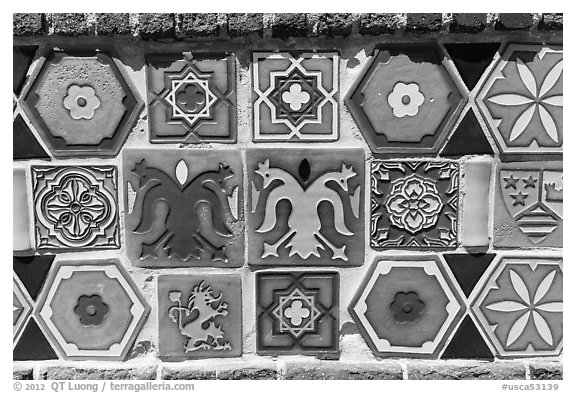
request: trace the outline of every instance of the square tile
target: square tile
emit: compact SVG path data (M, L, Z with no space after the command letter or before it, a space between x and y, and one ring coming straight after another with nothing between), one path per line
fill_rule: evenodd
M248 207L249 248L250 264L288 265L358 266L363 264L364 254L364 152L360 149L254 149L247 151L247 168L250 193Z
M503 248L514 247L562 247L563 243L563 167L562 162L531 162L500 164L497 169L494 214L494 246Z
M254 141L285 141L289 142L310 141L333 141L339 138L339 114L338 104L339 96L339 55L335 53L302 53L298 55L282 52L262 52L253 54L253 99Z
M244 260L244 248L242 160L239 150L157 150L133 149L124 151L123 159L124 167L126 227L127 256L136 266L153 267L237 267L242 265Z
M146 57L147 71L148 106L150 138L151 143L195 143L210 142L233 143L237 139L236 121L236 87L235 58L233 54L223 53L188 53L179 54L151 54Z
M158 278L158 288L159 349L160 357L170 360L179 360L214 357L233 357L242 355L242 342L241 275L227 274L188 275L163 275Z
M258 273L256 277L257 335L257 352L263 355L286 354L293 355L298 354L319 355L339 352L339 274L335 272L268 272Z
M35 166L31 166L34 206L36 246L37 250L72 250L85 251L93 249L115 249L120 248L118 216L117 185L117 168L113 166Z
M371 245L373 249L401 248L414 249L453 249L457 247L459 206L459 180L460 176L458 163L446 161L394 161L374 160L371 165L371 215L370 219Z
M14 168L13 171L13 251L25 251L31 249L31 242L29 230L30 229L29 216L28 191L26 181L25 170L22 168Z

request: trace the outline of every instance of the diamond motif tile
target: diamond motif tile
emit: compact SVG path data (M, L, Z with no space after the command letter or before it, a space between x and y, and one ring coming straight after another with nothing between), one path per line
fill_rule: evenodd
M303 53L298 55L282 52L253 53L253 99L254 141L285 141L289 142L310 141L333 141L338 139L339 113L338 105L339 95L339 57L337 53Z
M236 91L235 58L233 54L217 54L186 53L182 54L154 54L147 56L148 113L149 113L150 139L151 143L190 143L213 142L235 142L237 134L236 125Z
M365 277L349 308L350 313L359 327L363 336L376 355L380 356L436 358L457 323L463 315L465 310L463 302L439 261L437 256L409 256L395 257L389 256L384 259L376 260Z
M54 264L38 300L35 316L46 332L55 346L60 356L68 360L122 360L139 332L149 312L150 308L127 273L117 260L64 261L60 260Z
M516 44L510 44L505 51L479 92L477 99L478 106L502 154L525 154L535 156L546 154L562 154L563 140L563 50L561 46L551 46Z
M563 175L562 162L532 162L500 164L497 170L496 189L494 207L494 246L503 248L520 246L525 247L562 247L563 225Z
M31 316L33 307L33 301L18 277L14 273L13 278L13 341L15 346L22 332Z
M562 353L563 335L563 297L562 293L563 267L561 258L519 257L503 256L497 262L493 271L472 306L472 310L497 353L501 357L550 356L554 356Z
M374 160L371 164L371 215L370 220L371 246L375 249L399 248L418 249L453 249L457 247L459 199L459 168L457 162L441 161L394 161Z
M14 168L13 171L13 251L26 251L32 248L29 230L30 229L29 218L28 191L26 183L25 172L24 168Z
M214 357L233 357L242 355L242 339L241 280L240 275L226 274L210 274L202 275L163 275L158 278L159 348L160 356L168 360L179 360Z
M123 156L126 190L126 235L128 256L135 265L150 267L204 266L225 267L237 267L242 265L244 260L244 248L242 159L239 150L135 150L126 150Z
M464 105L464 100L458 88L442 63L443 55L439 46L435 44L388 44L377 49L347 94L345 102L372 151L380 154L437 153L445 141L448 133Z
M74 249L78 250L101 249L115 249L120 247L119 239L117 189L117 168L113 166L31 166L34 203L36 248L40 250L64 251Z
M33 84L26 95L24 108L29 114L30 119L47 145L55 156L91 156L98 155L115 156L118 152L135 122L143 106L142 102L117 63L110 55L96 50L80 52L53 50L42 59Z
M263 272L256 275L257 352L264 355L285 354L298 354L317 355L333 353L338 353L339 347L339 274L335 272Z
M250 193L248 207L249 246L250 264L358 266L363 264L364 252L364 152L359 149L252 149L247 152L247 168Z

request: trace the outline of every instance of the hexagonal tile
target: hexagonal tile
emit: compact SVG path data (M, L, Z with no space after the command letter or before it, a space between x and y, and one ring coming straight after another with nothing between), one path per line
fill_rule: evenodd
M439 151L465 103L459 89L442 63L443 54L438 44L388 44L377 48L362 72L346 95L345 102L363 135L373 152L379 154L403 154L407 153L434 154Z
M275 141L297 142L302 141L333 141L338 139L339 113L338 105L339 95L339 57L337 53L302 53L298 55L282 52L253 53L253 102L254 142Z
M285 354L292 355L296 354L321 355L338 353L339 347L339 274L335 272L307 272L297 271L283 272L275 271L257 273L256 278L257 352L264 355Z
M132 149L123 153L125 183L127 191L125 195L127 253L132 262L138 266L157 267L198 267L202 266L223 267L238 267L244 263L244 234L242 158L238 150L179 150L181 151Z
M514 44L509 45L477 95L477 104L502 154L525 154L537 157L543 154L562 154L563 143L563 46Z
M460 173L458 163L450 161L396 161L374 160L371 164L371 246L375 249L404 248L413 249L453 249L457 247L459 206L459 183Z
M17 275L14 272L13 277L13 342L15 346L21 334L32 313L33 305L32 300Z
M250 185L248 224L249 232L248 241L250 264L288 265L358 266L363 264L364 254L364 151L359 149L252 149L247 152L247 168Z
M117 260L65 261L60 260L54 264L44 287L39 297L35 315L57 349L61 357L71 360L99 359L104 360L123 360L148 315L150 308L125 270Z
M35 221L36 248L40 250L65 251L73 249L81 250L100 249L115 249L120 247L119 233L117 191L117 168L113 166L31 166Z
M161 275L158 280L159 352L160 356L169 360L179 360L214 357L233 357L242 355L242 296L240 275L228 274L219 274L193 275Z
M194 143L211 142L232 143L236 141L237 134L236 125L236 88L235 59L234 54L209 54L188 52L183 54L152 54L147 56L148 114L149 112L150 139L151 143Z
M563 342L563 263L560 257L502 256L495 261L493 270L472 306L472 310L499 357L519 357L552 356L558 355L562 352Z
M374 262L349 307L349 311L367 342L377 356L390 357L411 357L436 358L448 338L465 311L464 303L445 271L437 256L420 256L385 257Z
M23 106L42 138L55 156L103 155L112 157L117 154L138 117L143 105L136 91L121 70L122 65L116 62L109 54L96 50L85 50L80 52L54 50L47 54L41 61L34 74L35 79L30 89L26 94Z

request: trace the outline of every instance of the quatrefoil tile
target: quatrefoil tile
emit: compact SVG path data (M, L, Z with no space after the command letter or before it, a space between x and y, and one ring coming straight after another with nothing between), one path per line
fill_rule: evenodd
M147 56L147 77L150 142L155 143L195 143L210 142L233 143L237 139L236 120L236 91L235 58L233 54L183 53L185 54L151 54Z
M117 168L113 166L94 166L31 166L34 207L36 249L41 250L49 250L54 252L71 250L86 251L93 249L116 249L120 247L117 188Z
M554 356L562 353L563 341L563 263L560 257L517 256L505 255L498 258L489 277L474 301L471 308L497 354L501 357Z
M408 249L453 249L457 247L458 239L459 195L459 181L460 173L458 163L447 161L396 161L374 160L371 164L371 209L370 226L371 246L375 249L403 248Z
M339 138L339 54L327 52L292 54L285 52L259 52L253 54L252 70L253 74L253 96L254 142L275 141L298 142L305 141L333 141Z
M505 155L524 155L536 157L543 155L561 155L563 144L563 51L562 46L552 45L533 45L511 43L506 49L479 92L477 98L477 104L501 153Z
M60 260L54 263L38 300L34 315L47 333L62 358L70 360L123 360L142 326L149 312L150 308L126 271L117 260L64 261Z
M239 267L244 261L243 171L241 153L236 150L155 150L133 149L124 151L123 161L124 165L126 228L127 253L130 259L136 266L155 267Z
M34 82L25 96L23 106L42 139L56 157L73 156L115 156L125 141L140 113L143 103L122 69L123 65L115 60L111 54L97 50L86 49L81 51L53 50L43 55L33 75Z
M188 274L184 275L164 275L159 277L158 282L159 349L160 356L169 361L202 358L227 357L234 357L242 355L242 308L241 304L242 296L240 275L230 274Z
M304 354L313 355L334 354L338 352L339 346L339 274L335 272L309 272L294 271L290 272L267 272L257 273L256 279L257 347L257 352L264 355L285 354Z

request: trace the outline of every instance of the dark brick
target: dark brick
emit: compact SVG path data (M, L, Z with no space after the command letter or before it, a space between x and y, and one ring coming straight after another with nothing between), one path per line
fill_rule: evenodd
M54 34L60 35L73 36L80 36L87 35L88 31L86 20L86 15L82 13L53 13L52 16L52 25L54 29Z
M165 366L162 371L162 375L161 376L163 380L216 380L216 372L214 369L210 370L203 369L187 368L174 368L167 366Z
M152 380L156 379L157 367L142 367L115 369L101 369L83 368L61 367L50 367L40 370L40 379L47 380Z
M563 13L544 13L539 23L538 28L542 30L559 31L563 30Z
M274 19L272 27L272 36L280 38L295 37L305 37L307 34L306 14L302 13L279 13L274 15Z
M533 24L533 15L530 13L500 13L498 20L495 26L496 30L511 30L526 29L530 28Z
M13 380L33 380L33 369L31 368L17 368L19 369L14 368L13 371Z
M371 363L367 364L357 363L345 364L337 362L309 363L301 363L287 363L286 368L285 379L290 380L403 380L403 374L402 369L399 364L391 362L383 362L376 364Z
M97 34L103 36L107 35L120 34L131 34L130 26L129 13L101 13L97 15Z
M485 362L447 363L416 363L408 363L408 379L413 380L524 380L526 376L525 366L521 363L511 362L497 362L489 363Z
M45 33L44 15L40 13L13 13L13 35L18 36L22 36L39 35Z
M486 25L487 18L487 14L483 13L452 13L452 21L449 28L450 32L477 33L483 31Z
M406 30L411 31L417 31L421 32L430 31L436 31L441 29L442 25L442 13L408 13L407 17L407 21Z
M140 35L143 39L149 40L158 39L175 38L175 19L173 13L143 13L139 15Z
M182 15L181 33L184 38L211 37L217 37L220 31L220 27L218 23L218 14L214 13L186 13Z
M352 28L352 14L348 13L326 13L320 15L318 21L318 35L322 35L331 37L342 36L347 36L351 34Z
M231 369L218 370L217 375L217 379L222 380L273 380L277 379L278 374L276 368L266 367L242 367Z
M539 362L530 364L530 375L532 380L563 380L563 368L561 363L555 362Z
M397 18L396 14L386 13L367 13L361 15L359 32L363 35L375 35L393 33L397 28Z
M252 34L256 34L261 38L263 34L263 13L233 13L228 15L228 33L230 37L244 37Z

